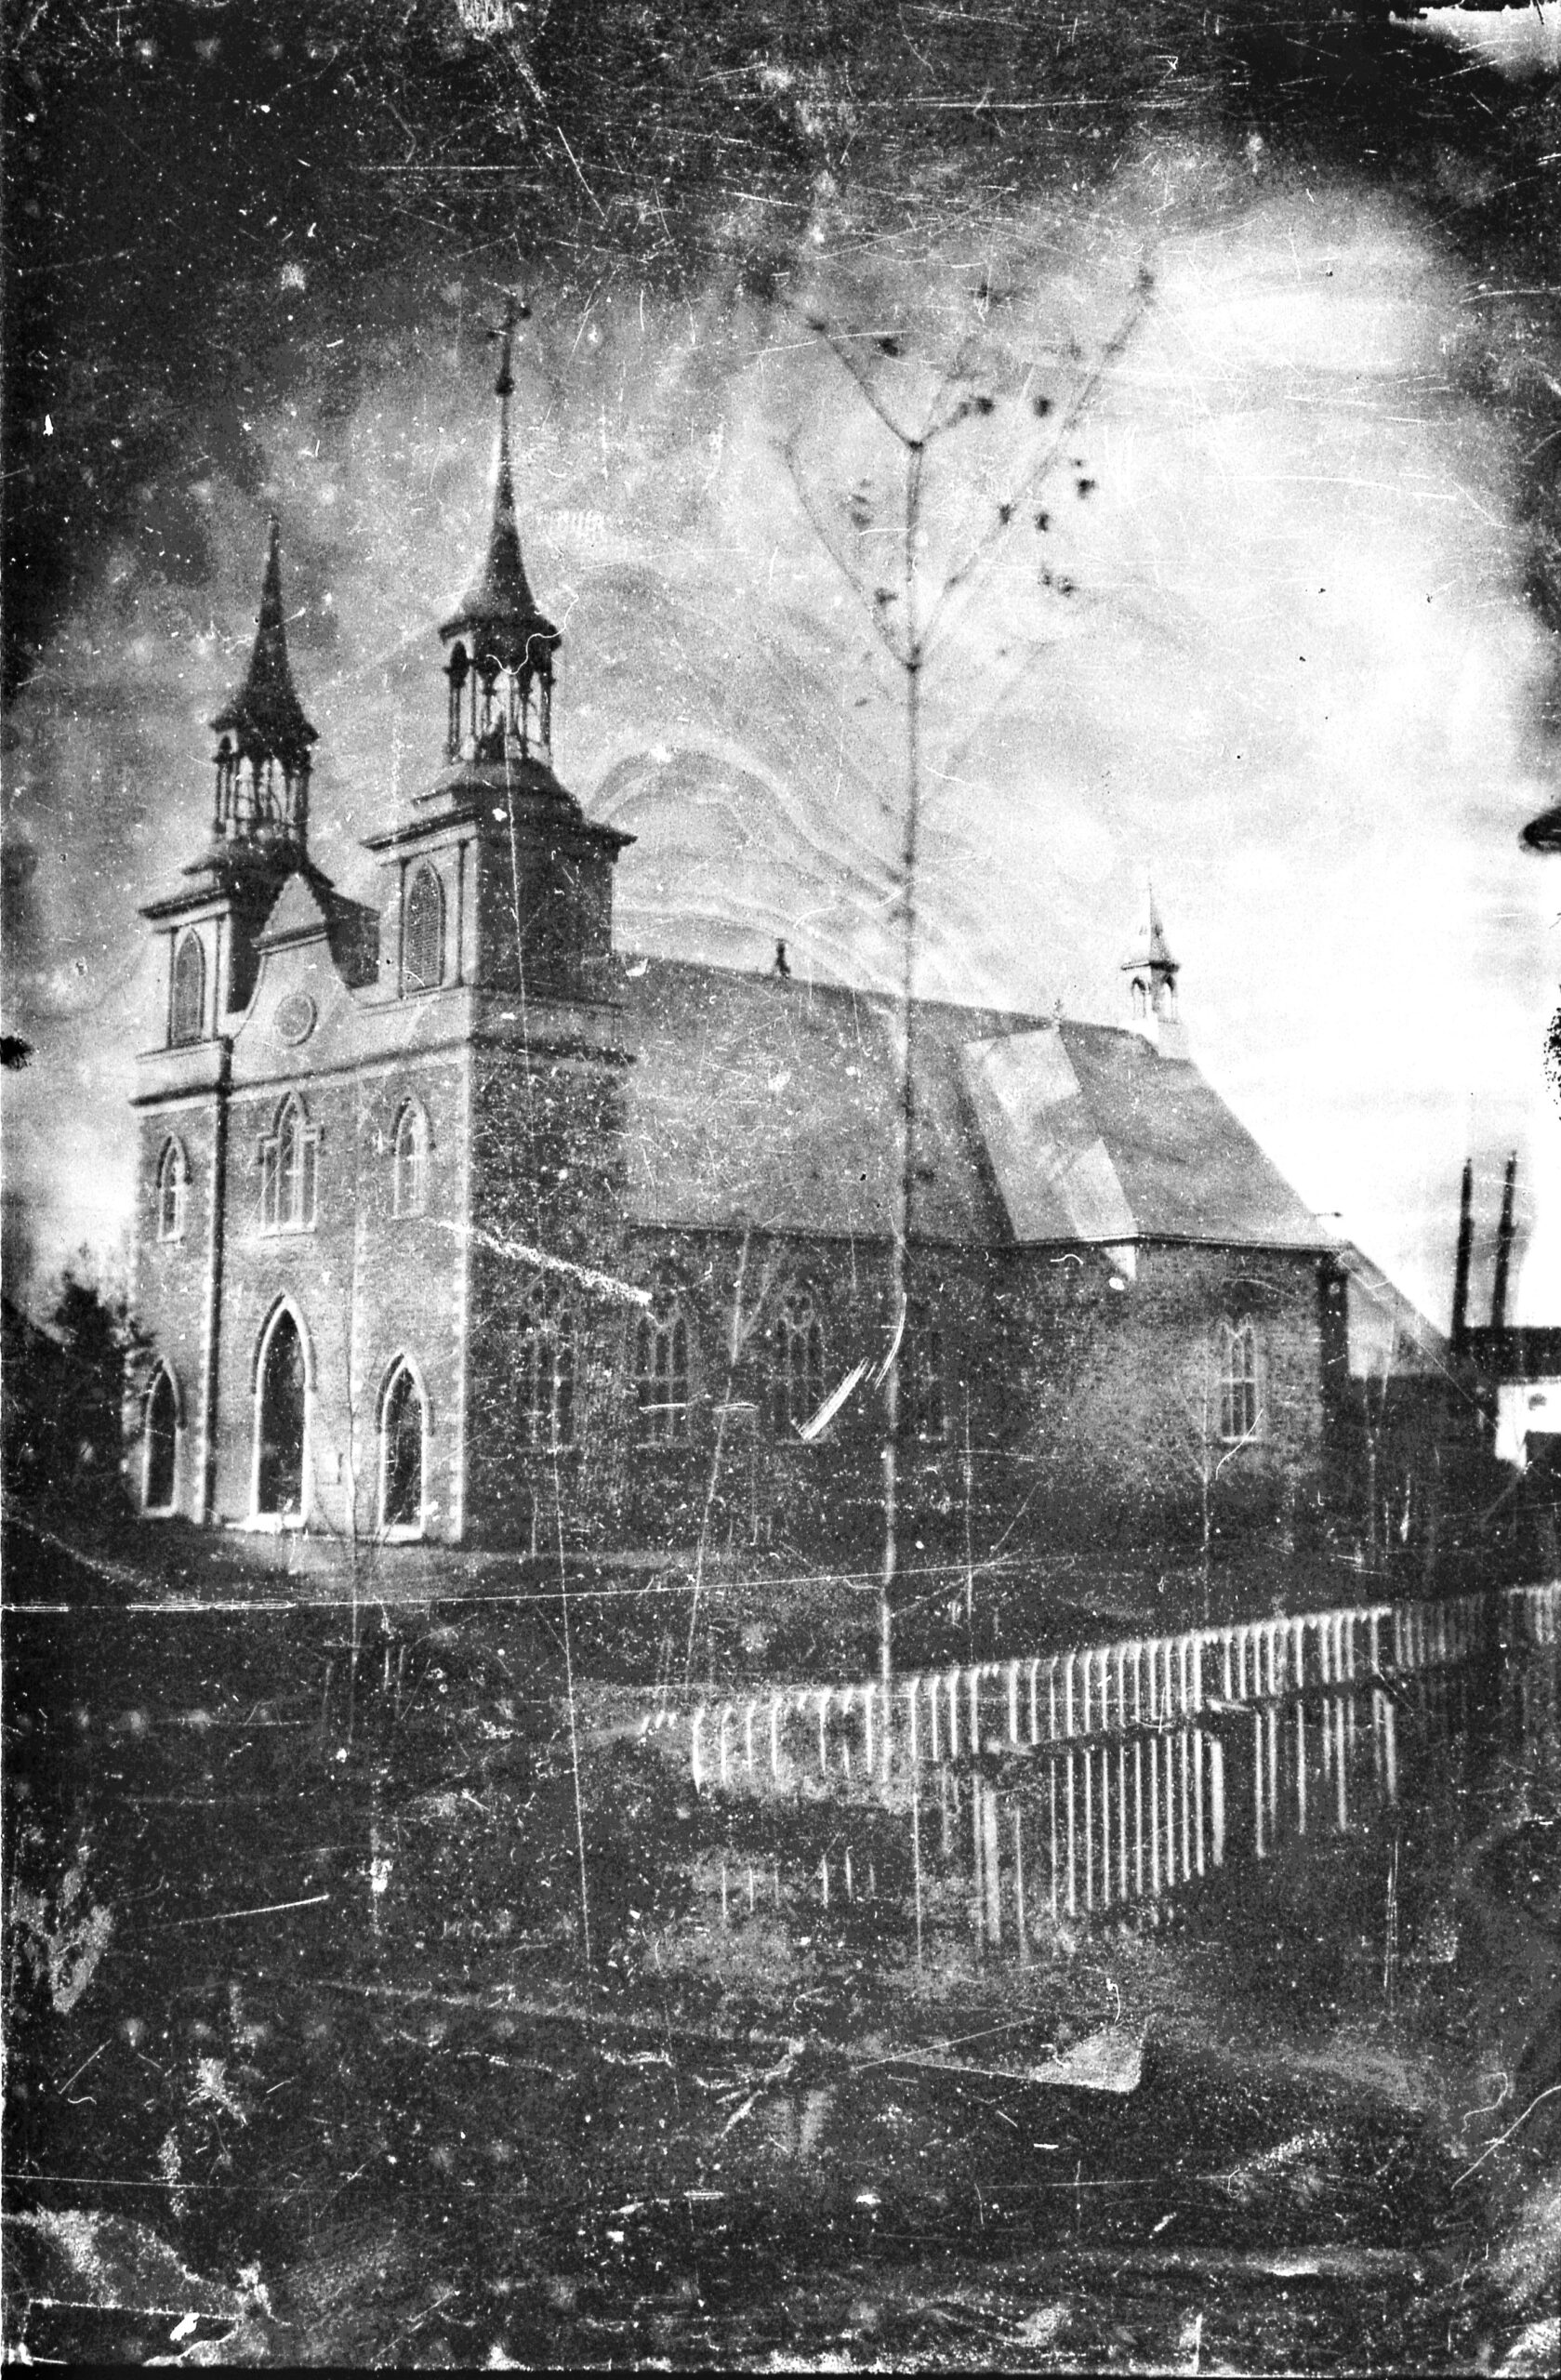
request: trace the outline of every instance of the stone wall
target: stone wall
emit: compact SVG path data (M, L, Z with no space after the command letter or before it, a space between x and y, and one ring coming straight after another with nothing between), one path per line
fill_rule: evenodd
M274 1130L285 1083L231 1093L214 1512L220 1520L246 1522L253 1507L257 1365L265 1329L282 1300L291 1300L309 1352L311 1524L347 1536L379 1525L380 1399L398 1358L411 1360L427 1397L427 1534L482 1547L643 1551L872 1569L882 1543L884 1393L868 1373L811 1445L774 1406L776 1326L788 1300L806 1297L822 1328L825 1392L862 1362L876 1369L888 1345L892 1256L882 1241L634 1227L623 1221L622 1062L606 1011L534 1012L529 1044L486 1029L465 1050L298 1081L320 1143L315 1223L302 1232L262 1227L260 1142ZM1204 1477L1215 1545L1258 1541L1286 1553L1319 1533L1350 1423L1333 1382L1343 1362L1342 1307L1329 1306L1328 1268L1309 1255L1169 1245L1112 1250L923 1246L912 1253L913 1331L902 1362L906 1394L934 1330L941 1348L939 1414L918 1413L901 1477L906 1592L933 1593L949 1566L1070 1549L1110 1558L1185 1557L1200 1546ZM142 1120L139 1316L175 1368L186 1419L179 1504L198 1511L197 1461L215 1100L176 1110L192 1169L182 1242L156 1238L156 1169L169 1123L160 1109ZM690 1333L687 1428L653 1444L637 1410L632 1348L639 1312L621 1286L679 1300ZM525 1426L526 1330L539 1297L551 1318L566 1306L574 1323L571 1444L531 1444ZM1250 1318L1257 1335L1260 1429L1235 1451L1219 1438L1219 1328ZM396 1119L416 1094L430 1131L426 1212L397 1216L390 1197Z
M1197 1547L1206 1469L1215 1541L1264 1534L1286 1552L1321 1527L1332 1448L1327 1318L1315 1258L1166 1247L1144 1250L1130 1281L1108 1252L920 1249L912 1263L914 1315L942 1339L941 1428L922 1426L909 1438L901 1487L906 1574L1043 1545L1122 1554ZM636 1231L595 1242L589 1260L642 1289L676 1289L691 1329L688 1435L648 1444L637 1415L632 1351L636 1310L605 1296L578 1296L575 1443L557 1462L505 1435L517 1318L500 1294L499 1264L483 1255L485 1446L473 1453L472 1502L496 1540L530 1542L536 1511L539 1551L554 1543L553 1495L562 1497L565 1542L688 1555L702 1541L708 1556L757 1548L840 1567L876 1562L882 1533L883 1391L869 1377L860 1382L823 1435L807 1445L774 1411L775 1328L787 1298L806 1294L823 1324L827 1390L864 1359L876 1368L887 1345L891 1253L882 1244L723 1232ZM1218 1322L1251 1316L1258 1335L1261 1431L1235 1453L1219 1441Z
M314 1223L305 1230L267 1230L262 1213L260 1144L272 1132L288 1084L233 1091L229 1097L220 1323L218 1346L213 1518L244 1524L253 1509L257 1372L264 1332L281 1303L290 1302L303 1334L309 1385L306 1499L311 1525L347 1537L374 1531L378 1520L378 1403L398 1357L409 1357L424 1387L429 1418L426 1470L430 1534L460 1533L466 1205L466 1057L413 1057L390 1068L297 1081L311 1130L319 1132ZM171 1119L162 1109L143 1117L136 1312L156 1355L176 1366L186 1418L180 1471L180 1510L198 1513L197 1461L216 1101L204 1110L175 1110L193 1166L182 1241L157 1240L157 1168ZM425 1212L397 1216L392 1200L394 1128L404 1103L418 1098L430 1127ZM132 1478L139 1476L139 1446L131 1445Z
M175 1383L179 1420L176 1466L176 1509L193 1518L200 1512L206 1301L211 1256L213 1200L218 1103L215 1091L201 1099L146 1109L139 1116L136 1197L134 1306L138 1323L151 1342L152 1353L130 1382L129 1474L132 1495L139 1503L143 1490L145 1401L159 1364L167 1366ZM183 1230L177 1238L163 1239L159 1232L159 1183L163 1156L171 1140L177 1140L188 1162Z

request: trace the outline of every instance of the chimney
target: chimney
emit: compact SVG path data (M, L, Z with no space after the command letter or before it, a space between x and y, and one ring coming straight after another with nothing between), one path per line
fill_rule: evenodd
M1466 1159L1462 1171L1460 1216L1455 1265L1451 1322L1451 1341L1454 1355L1462 1354L1466 1332L1468 1296L1473 1235L1473 1159Z
M1501 1333L1505 1328L1511 1259L1515 1235L1515 1202L1517 1155L1515 1150L1509 1156L1506 1166L1497 1243L1490 1322L1493 1335Z

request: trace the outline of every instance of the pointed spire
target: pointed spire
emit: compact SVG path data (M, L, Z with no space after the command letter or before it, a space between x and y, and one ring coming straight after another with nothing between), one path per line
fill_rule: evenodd
M522 311L512 296L507 300L495 393L499 402L499 426L487 548L482 570L465 594L455 615L439 628L442 639L470 636L478 667L490 658L504 669L538 668L562 641L560 632L538 610L529 584L522 553L515 506L509 437L509 399L513 392L512 357L515 324Z
M1177 984L1180 969L1169 947L1150 877L1147 880L1146 911L1128 954L1120 963L1120 971L1131 977L1131 1022L1167 1058L1184 1059L1189 1055L1185 1035L1177 1014Z
M306 852L311 748L318 734L305 716L292 679L287 652L280 566L279 522L274 512L270 517L267 556L256 637L245 682L209 724L221 739L216 758L216 803L212 832L231 847L279 850L300 859Z
M306 718L293 682L288 657L281 584L278 515L270 515L267 554L256 637L246 677L240 690L209 723L217 733L233 734L242 756L280 760L291 772L307 765L308 747L317 740L317 732Z
M1122 972L1149 971L1163 976L1173 985L1179 967L1170 951L1158 908L1151 876L1147 880L1147 916L1135 935L1132 947L1121 963Z

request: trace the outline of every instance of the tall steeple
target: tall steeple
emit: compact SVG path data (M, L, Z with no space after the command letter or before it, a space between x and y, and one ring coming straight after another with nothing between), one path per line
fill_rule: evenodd
M539 611L527 580L517 525L509 443L509 400L513 391L512 342L519 310L511 298L507 305L495 392L499 402L498 437L488 542L483 567L452 617L440 628L441 639L453 641L445 668L449 682L447 756L451 760L501 761L537 755L549 763L553 655L562 641L559 629Z
M1188 1054L1184 1031L1178 1017L1177 986L1180 966L1170 952L1150 878L1146 885L1146 909L1127 956L1121 960L1121 972L1130 976L1133 1025L1168 1057L1185 1058Z
M267 556L256 637L245 681L210 724L221 738L216 757L217 786L214 835L224 841L295 851L300 860L306 856L311 750L318 733L306 718L293 682L287 652L281 584L278 518L270 519Z

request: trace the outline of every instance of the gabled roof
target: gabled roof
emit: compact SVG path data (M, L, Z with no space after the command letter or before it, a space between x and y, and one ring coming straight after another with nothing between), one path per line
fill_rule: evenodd
M665 959L626 961L626 1038L635 1058L627 1078L629 1213L640 1222L883 1237L892 1233L899 1179L893 1002L868 993ZM923 1004L919 1010L919 1155L913 1227L929 1237L985 1243L1007 1236L1001 1210L984 1171L959 1081L958 1051L970 1030L997 1030L1000 1017Z
M917 1163L911 1228L926 1239L989 1245L1167 1238L1313 1250L1332 1242L1193 1064L1166 1058L1134 1032L921 1001L915 1012ZM641 1223L886 1237L893 1227L899 1161L895 1002L882 995L655 958L627 960L625 1038L635 1060L627 1076L629 1215Z
M1078 1078L1084 1104L1094 1118L1141 1236L1192 1239L1223 1244L1323 1249L1331 1246L1334 1236L1301 1199L1193 1063L1164 1056L1138 1033L1065 1020L1058 1028Z
M260 954L317 939L326 940L337 971L348 985L358 987L373 982L377 974L379 919L377 911L339 892L321 870L308 864L288 875L254 941Z

